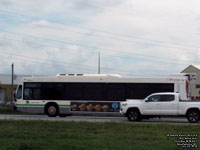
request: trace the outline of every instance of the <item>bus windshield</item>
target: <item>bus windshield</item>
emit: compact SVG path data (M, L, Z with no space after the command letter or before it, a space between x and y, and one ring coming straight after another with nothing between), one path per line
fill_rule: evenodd
M21 99L22 97L22 85L19 85L16 95L16 99Z

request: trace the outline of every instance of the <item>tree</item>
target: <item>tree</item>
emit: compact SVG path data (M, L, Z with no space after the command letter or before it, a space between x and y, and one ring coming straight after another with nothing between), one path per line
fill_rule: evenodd
M0 93L2 89L1 83L0 86Z

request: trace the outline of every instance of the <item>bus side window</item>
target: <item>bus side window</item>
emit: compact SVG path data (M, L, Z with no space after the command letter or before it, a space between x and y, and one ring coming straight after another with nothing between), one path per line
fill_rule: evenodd
M83 96L84 94L83 99L86 100L105 100L104 94L104 90L105 84L103 83L85 83L85 85L83 89L84 93Z
M22 85L20 85L17 91L16 98L17 99L21 99L22 97Z
M24 91L24 99L29 100L33 99L32 98L32 90L29 88L25 88Z
M40 100L41 98L41 84L39 83L25 83L24 86L24 90L23 99L26 100Z
M109 83L106 88L107 94L107 100L110 101L125 101L126 99L126 89L125 84L121 83Z

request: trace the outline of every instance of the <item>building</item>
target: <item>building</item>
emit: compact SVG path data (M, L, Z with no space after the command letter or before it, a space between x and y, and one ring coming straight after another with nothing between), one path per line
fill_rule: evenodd
M180 73L186 73L190 74L189 77L190 82L189 85L189 95L191 98L191 100L200 100L200 69L192 65L189 66Z
M2 88L0 92L0 104L7 104L5 103L11 102L12 98L12 87L11 83L12 83L11 79L11 75L5 74L1 74L0 77L0 84ZM17 87L17 86L20 82L23 77L27 77L29 75L16 75L14 76L14 80L13 93L14 93Z
M14 94L19 83L21 82L22 78L27 77L31 77L31 75L14 75L14 81L13 92L11 92L12 90L12 80L11 75L7 74L0 74L0 84L2 88L0 91L0 104L6 104L12 101L12 93ZM38 76L40 75L35 75Z

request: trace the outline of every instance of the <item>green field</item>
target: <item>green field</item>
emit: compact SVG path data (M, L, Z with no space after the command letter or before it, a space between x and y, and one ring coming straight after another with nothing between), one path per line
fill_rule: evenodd
M177 134L200 134L200 126L197 124L178 124L156 123L121 123L109 122L105 123L79 122L49 121L24 121L4 120L0 120L0 150L134 150L177 150L181 147L177 147L174 141L178 137L170 137L166 135L170 134L174 135ZM198 141L198 145L200 146L200 141Z

